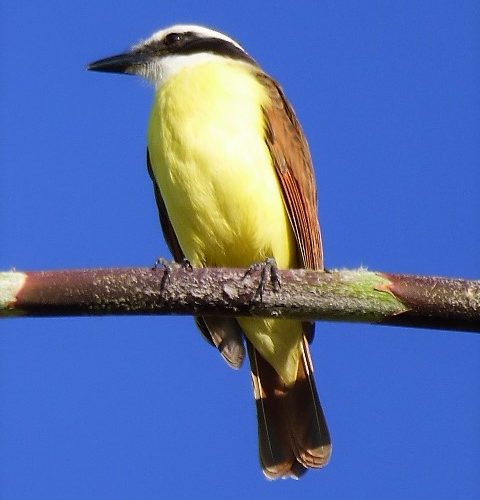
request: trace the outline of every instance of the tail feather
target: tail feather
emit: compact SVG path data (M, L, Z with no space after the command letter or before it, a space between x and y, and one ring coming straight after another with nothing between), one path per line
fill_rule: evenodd
M320 403L313 374L313 367L307 343L304 338L302 349L302 358L299 364L297 378L293 387L289 388L287 396L288 408L288 416L290 423L292 439L292 445L297 459L305 468L319 468L327 464L331 454L331 441L325 417Z
M253 386L257 410L260 461L265 475L269 478L290 477L298 478L309 468L323 467L329 460L331 449L329 434L314 382L312 365L306 340L302 344L303 354L298 370L297 380L293 386L288 387L267 361L260 356L251 343L246 341L250 360Z
M272 479L289 475L293 465L296 461L291 444L288 438L289 434L288 423L283 417L285 413L285 389L278 375L270 365L260 356L251 343L247 340L247 345L251 368L252 381L257 411L258 426L259 458L265 475Z

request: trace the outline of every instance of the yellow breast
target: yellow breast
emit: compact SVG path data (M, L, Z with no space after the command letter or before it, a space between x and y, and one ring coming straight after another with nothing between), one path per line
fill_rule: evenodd
M193 265L214 266L245 266L273 255L280 267L293 267L296 262L296 248L279 186L265 141L262 107L267 101L267 94L252 73L250 66L237 62L212 61L184 69L170 79L157 91L149 123L148 142L154 174L183 252Z

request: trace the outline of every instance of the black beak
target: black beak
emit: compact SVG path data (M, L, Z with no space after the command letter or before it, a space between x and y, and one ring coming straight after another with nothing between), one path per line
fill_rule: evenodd
M87 65L87 70L102 72L134 74L136 73L136 68L145 64L148 62L148 55L136 52L127 52L118 55L98 60Z

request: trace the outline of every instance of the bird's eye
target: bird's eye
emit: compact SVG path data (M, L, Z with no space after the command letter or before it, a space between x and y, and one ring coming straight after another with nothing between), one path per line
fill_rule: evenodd
M164 42L166 46L170 46L175 44L182 40L182 34L178 33L170 33L165 37Z

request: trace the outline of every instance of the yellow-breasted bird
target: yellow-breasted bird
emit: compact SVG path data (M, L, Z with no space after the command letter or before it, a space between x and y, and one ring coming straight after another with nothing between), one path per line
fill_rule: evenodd
M302 129L280 87L236 41L221 33L201 26L177 25L159 31L127 52L91 63L88 68L95 71L141 75L155 86L155 94L148 127L147 165L153 185L164 235L176 262L187 260L195 267L244 267L273 258L280 269L296 268L323 269L322 245L317 214L317 197L310 153ZM317 394L308 344L315 326L307 321L252 318L223 318L197 317L196 322L201 331L220 351L227 362L236 369L241 365L244 355L244 337L247 345L257 410L260 462L267 478L299 476L308 468L322 467L328 462L331 451L330 437Z

